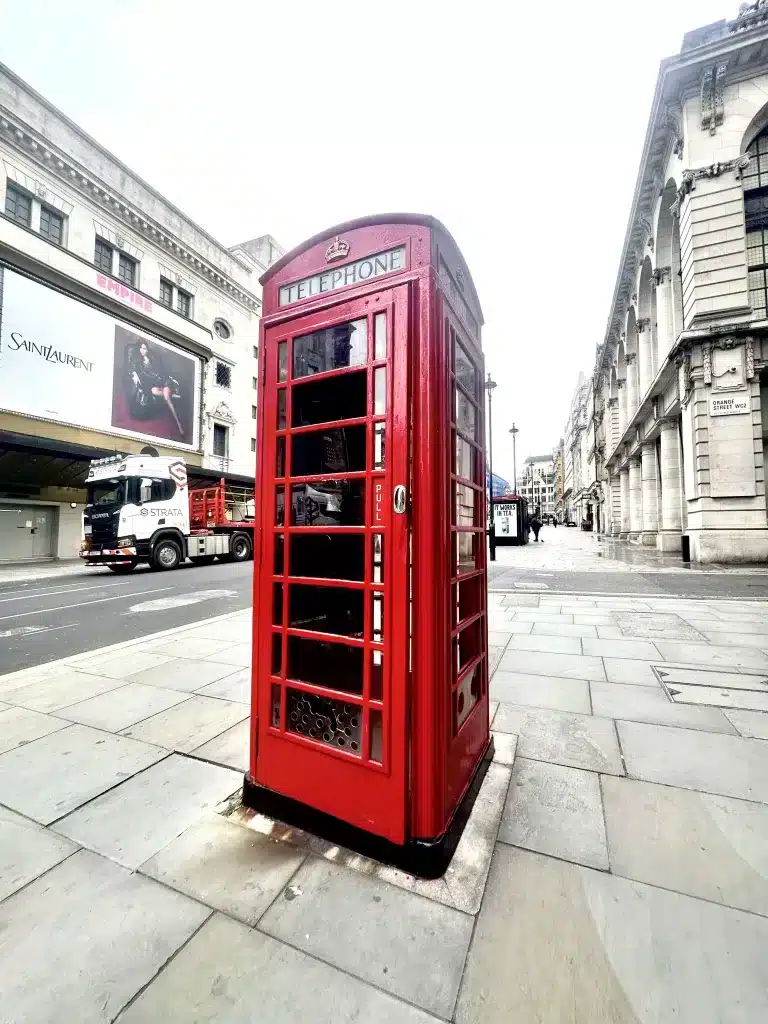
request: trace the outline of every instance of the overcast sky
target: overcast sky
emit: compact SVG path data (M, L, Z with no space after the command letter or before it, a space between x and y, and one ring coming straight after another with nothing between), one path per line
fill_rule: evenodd
M518 427L518 468L526 455L548 452L561 437L579 369L590 371L604 332L660 59L679 51L684 32L738 13L734 0L672 0L505 3L501 0L387 0L374 5L363 0L204 3L139 0L119 5L108 0L28 0L3 4L0 59L206 229L227 245L268 232L287 248L341 221L373 213L409 211L433 214L445 224L463 250L483 304L486 363L498 384L494 399L494 472L512 479L512 450L508 432L514 419Z

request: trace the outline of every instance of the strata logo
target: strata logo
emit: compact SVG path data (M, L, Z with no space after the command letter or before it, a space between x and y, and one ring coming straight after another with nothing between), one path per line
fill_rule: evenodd
M174 462L169 467L169 477L181 488L186 487L187 483L187 474L185 464L182 462Z
M39 355L47 362L68 365L75 369L82 369L89 373L93 371L94 363L54 348L53 345L43 345L25 339L20 332L11 332L8 347L8 351L12 352L20 350Z
M183 511L178 508L152 508L142 507L141 512L141 517L166 517L170 518L183 516Z

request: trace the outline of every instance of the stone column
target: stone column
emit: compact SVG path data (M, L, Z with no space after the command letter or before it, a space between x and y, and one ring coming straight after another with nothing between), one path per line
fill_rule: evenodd
M647 392L653 377L653 335L649 318L637 319L639 376L639 389L638 402L642 401Z
M620 439L623 435L628 422L627 415L627 399L628 393L626 385L626 379L617 379L618 399L618 435Z
M637 410L639 402L639 390L638 367L637 357L635 353L627 353L626 357L627 369L627 384L626 421L625 428L629 423Z
M657 542L660 551L681 551L683 489L678 424L677 419L667 419L661 421L661 454L660 473L661 477L660 526Z
M658 528L658 464L655 440L643 445L641 473L642 485L642 544L656 547Z
M620 471L620 510L621 508L620 523L621 535L625 540L630 531L630 488L629 469L625 468Z
M639 540L643 529L643 502L641 464L639 457L632 457L629 463L629 494L630 526L629 537L633 540Z
M670 266L657 269L655 273L658 282L656 291L657 297L657 325L658 355L657 366L661 368L672 346L674 339L673 310L673 298Z

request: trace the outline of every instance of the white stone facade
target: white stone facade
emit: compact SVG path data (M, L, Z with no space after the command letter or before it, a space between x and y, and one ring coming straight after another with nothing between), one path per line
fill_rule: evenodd
M165 343L165 352L179 352L200 360L199 416L194 443L182 452L193 477L212 480L219 476L245 482L254 478L260 298L259 275L284 252L269 235L226 249L6 68L0 65L0 263L8 274L23 275L51 289L70 298L74 309L84 303L111 316L130 329ZM84 473L87 458L110 451L138 452L147 441L103 429L84 428L76 417L53 418L45 408L23 413L0 402L0 503L12 497L14 502L58 507L58 535L50 555L62 557L77 554ZM44 450L52 457L49 476L28 473L20 460L28 443L30 452ZM76 466L68 480L58 471L68 455ZM171 437L156 444L161 453L174 453L174 441ZM73 375L68 387L77 387L79 379ZM84 390L81 403L91 400Z
M567 487L570 452L573 503L579 505L577 478L581 473L581 505L591 504L593 529L665 551L680 551L684 544L698 562L751 562L768 560L764 439L768 433L768 214L768 125L768 2L744 5L735 21L722 21L687 34L680 54L662 61L606 336L598 346L594 372L582 400L587 420L579 439L580 410L571 409L565 445Z
M556 502L556 478L554 457L551 455L533 456L526 458L523 469L523 474L519 478L517 484L517 492L527 500L530 515L538 508L542 516L550 516L554 514Z

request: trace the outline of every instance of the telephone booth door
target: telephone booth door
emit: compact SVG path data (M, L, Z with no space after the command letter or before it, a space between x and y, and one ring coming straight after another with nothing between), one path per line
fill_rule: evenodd
M258 594L261 622L267 608L271 609L271 628L255 637L257 748L255 783L400 844L406 837L406 687L408 660L408 504L409 483L408 364L409 284L402 284L266 328L262 417L276 429L265 429L260 476L261 570Z

